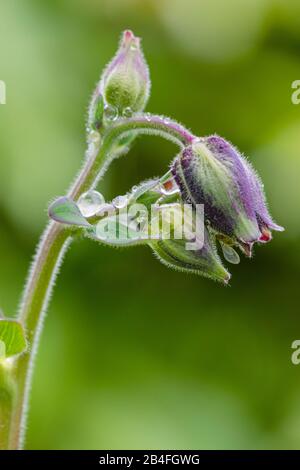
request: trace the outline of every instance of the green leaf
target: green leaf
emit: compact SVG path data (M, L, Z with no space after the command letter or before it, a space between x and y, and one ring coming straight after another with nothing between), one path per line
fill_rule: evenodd
M90 227L84 232L89 237L97 240L105 244L113 246L130 246L147 243L151 241L159 240L164 233L168 237L168 224L161 226L160 221L167 220L170 209L174 215L182 215L182 206L179 204L164 205L159 208L152 214L145 205L138 203L127 206L125 213L118 211L105 217L98 221L96 225ZM181 223L181 218L175 217L176 223Z
M81 213L80 210L75 202L67 197L61 197L50 205L48 213L49 213L49 217L58 222L69 225L81 226L86 227L90 225Z
M138 224L134 221L128 221L127 214L118 214L118 213L104 218L98 222L96 226L93 227L93 230L87 230L87 234L88 236L101 242L113 246L130 246L145 243L149 240L147 226L138 228Z
M25 351L27 346L25 336L24 330L21 323L17 321L13 320L7 320L0 319L0 359L6 358L20 354Z

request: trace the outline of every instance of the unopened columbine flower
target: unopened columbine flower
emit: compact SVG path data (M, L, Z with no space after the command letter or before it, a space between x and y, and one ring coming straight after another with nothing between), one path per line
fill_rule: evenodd
M271 230L284 230L272 220L267 207L262 184L260 179L246 159L232 145L222 138L216 135L197 139L189 146L184 149L174 161L172 171L176 181L180 188L183 200L190 202L194 205L199 204L204 204L205 218L210 227L217 233L224 243L233 244L238 244L247 255L251 256L251 248L254 242L268 242L271 238Z
M143 53L141 49L140 38L134 36L132 32L128 30L123 33L118 51L105 70L102 77L100 85L100 92L103 96L106 103L111 106L117 109L119 113L142 112L149 96L150 86L150 81L148 67L145 61Z

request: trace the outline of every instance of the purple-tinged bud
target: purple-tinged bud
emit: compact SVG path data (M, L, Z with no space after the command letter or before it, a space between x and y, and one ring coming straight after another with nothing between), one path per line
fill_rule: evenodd
M134 36L132 32L128 30L123 33L118 51L106 68L103 74L100 84L100 93L104 96L104 100L106 104L117 110L118 114L130 115L130 113L139 112L143 111L149 96L150 84L149 72L140 44L140 38Z
M180 188L183 200L194 204L204 204L205 218L207 222L216 233L229 238L234 243L238 243L243 251L250 256L253 242L268 242L271 238L271 230L283 230L283 228L274 223L268 211L261 181L245 158L232 145L222 138L217 136L210 136L203 138L197 139L189 146L185 148L175 160L172 167L172 171Z

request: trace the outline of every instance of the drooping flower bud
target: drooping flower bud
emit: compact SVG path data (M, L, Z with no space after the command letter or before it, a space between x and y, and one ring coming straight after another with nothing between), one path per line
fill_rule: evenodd
M189 147L185 148L175 160L172 167L172 171L180 188L183 200L190 202L194 205L199 204L204 204L205 217L207 222L215 232L239 245L246 254L251 255L251 245L256 241L265 242L271 239L271 230L283 230L283 228L274 223L268 211L261 181L248 162L232 145L222 138L217 136L210 136L200 139L196 139Z
M132 32L128 30L123 33L118 51L106 68L103 74L100 85L100 92L103 96L106 104L117 110L119 114L128 114L143 111L149 96L150 86L150 81L148 68L143 55L140 44L140 38L134 36Z

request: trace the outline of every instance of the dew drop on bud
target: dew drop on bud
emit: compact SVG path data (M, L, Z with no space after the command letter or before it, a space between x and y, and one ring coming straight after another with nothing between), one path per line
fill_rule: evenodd
M112 204L113 204L115 208L120 209L125 208L127 206L128 202L128 196L126 195L122 195L124 196L119 196L114 199L113 198Z
M238 254L232 247L221 242L220 243L223 253L224 257L229 263L234 264L239 264L240 260L240 258Z
M118 110L116 107L109 105L105 105L104 112L105 118L110 121L115 121L117 118L118 120Z
M128 118L132 116L133 114L133 112L131 108L130 107L126 107L123 111L122 113L123 117L127 117Z
M152 121L151 120L151 114L149 113L145 113L145 117L148 122Z
M97 214L97 213L103 204L104 204L105 200L102 194L94 190L90 190L90 191L83 193L80 197L77 204L81 212L84 217L91 217Z

